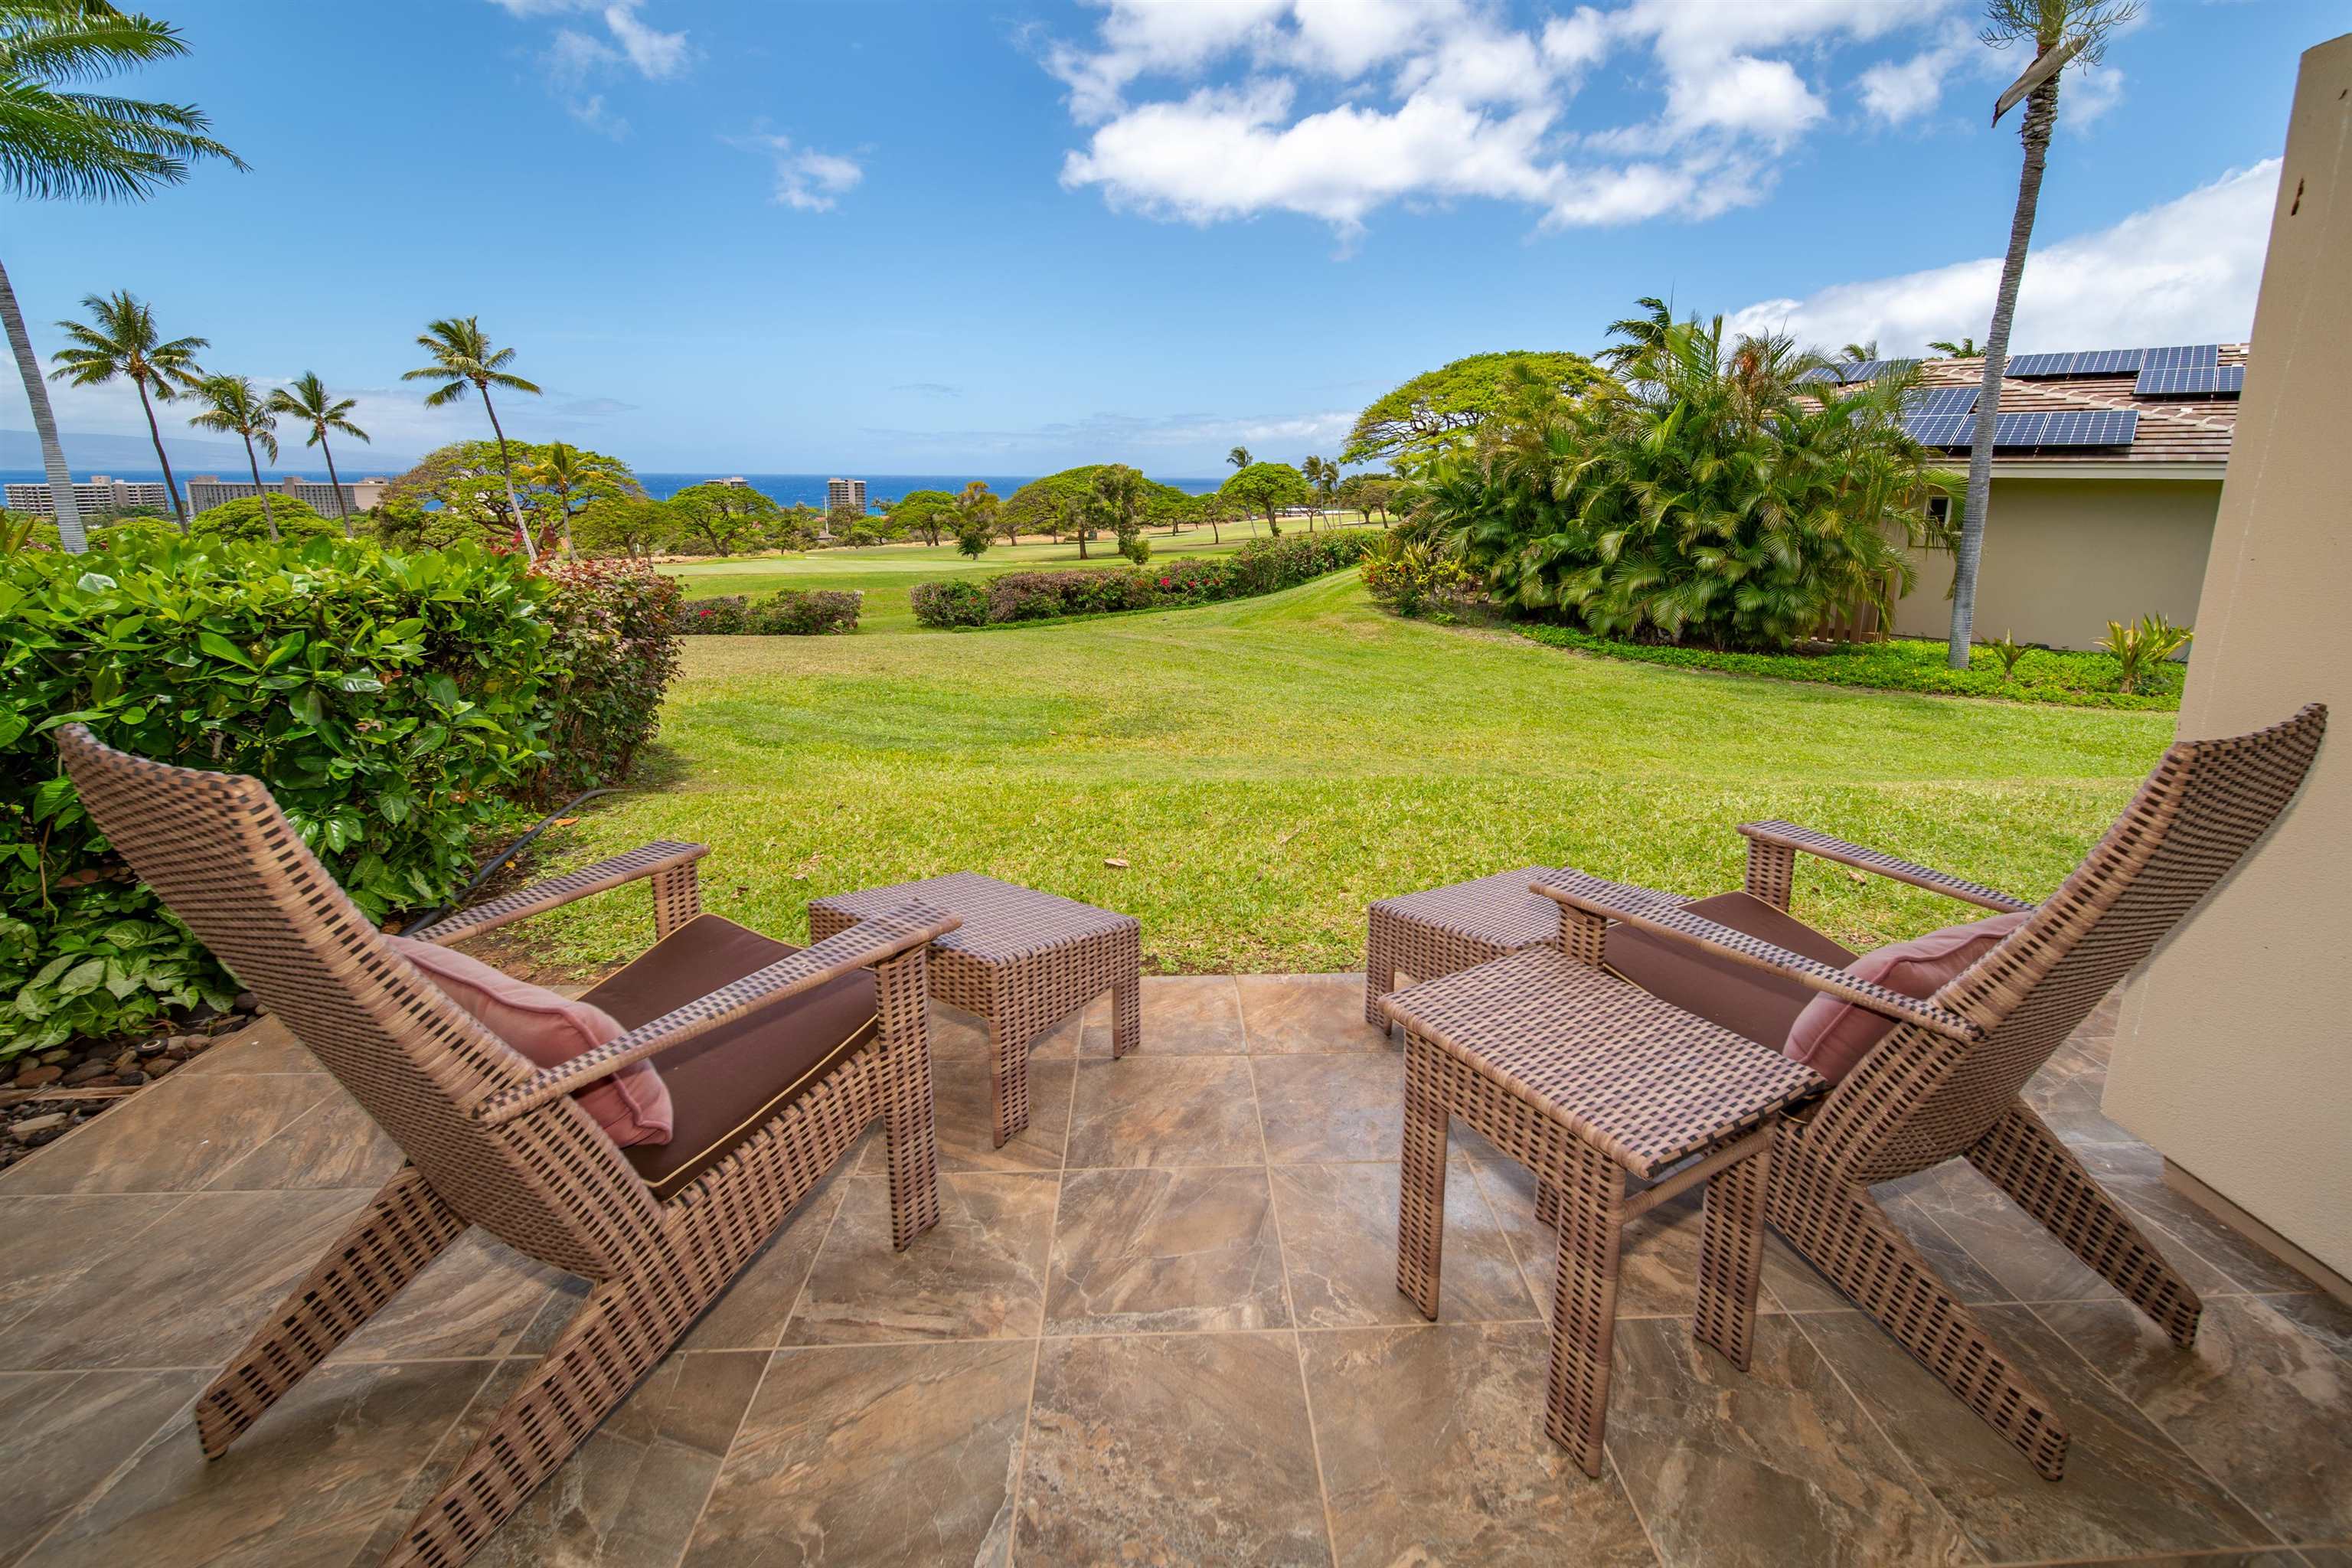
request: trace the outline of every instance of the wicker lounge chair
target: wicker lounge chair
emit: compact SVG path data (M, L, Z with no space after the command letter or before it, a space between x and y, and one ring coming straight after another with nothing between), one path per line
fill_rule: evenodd
M2237 863L2283 811L2304 778L2326 730L2326 709L2313 704L2287 721L2244 736L2175 743L2090 856L2038 907L1932 869L1780 822L1749 824L1746 891L1695 902L1566 870L1546 874L1535 886L1572 911L1608 918L1607 963L1664 999L1755 1039L1776 1043L1815 992L1833 994L1896 1020L1891 1032L1815 1106L1781 1122L1771 1158L1765 1211L1771 1226L2051 1479L2061 1478L2069 1436L2053 1404L2031 1384L1871 1197L1870 1187L1964 1156L2183 1347L2194 1342L2200 1300L2019 1094L2058 1046ZM2034 910L2021 928L1924 1002L1846 975L1838 947L1787 913L1799 851L2000 910Z
M213 1458L473 1224L534 1258L592 1280L592 1290L546 1357L385 1561L445 1566L464 1562L661 1359L875 1121L885 1124L894 1240L901 1247L939 1218L936 1138L925 1020L927 944L958 922L918 903L877 914L800 952L698 910L695 845L663 842L499 899L414 933L435 942L481 931L641 879L653 883L656 947L589 993L627 1032L562 1066L538 1069L453 1004L386 942L309 853L259 780L155 763L104 747L79 724L60 731L60 751L86 806L131 867L309 1048L401 1147L409 1160L196 1402L202 1449ZM670 1143L618 1148L572 1092L665 1050L677 1127Z

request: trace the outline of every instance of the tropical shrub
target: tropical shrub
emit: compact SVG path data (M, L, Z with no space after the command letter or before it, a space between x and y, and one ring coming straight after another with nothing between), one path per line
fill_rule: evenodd
M1390 533L1363 555L1359 570L1373 600L1404 616L1450 616L1476 591L1477 579L1450 550Z
M988 617L988 592L981 584L966 579L916 584L909 595L915 618L920 626L938 628L984 626Z
M2133 693L2158 670L2160 664L2187 645L2194 636L2190 629L2174 626L2159 614L2148 614L2136 623L2108 622L2106 634L2097 645L2116 659L2119 691Z
M853 591L782 589L764 599L754 600L742 595L726 595L691 601L677 607L675 616L676 627L682 633L719 635L821 635L855 632L862 605L862 594Z
M69 1038L133 1030L166 1010L226 1001L235 983L109 851L58 765L51 731L66 722L88 722L104 742L149 757L261 777L307 843L365 912L380 919L451 898L471 872L478 837L523 816L515 801L615 780L650 730L676 656L665 629L675 588L646 572L596 564L536 573L520 559L463 544L408 555L333 537L258 543L164 534L121 538L100 557L34 552L0 561L0 1058Z

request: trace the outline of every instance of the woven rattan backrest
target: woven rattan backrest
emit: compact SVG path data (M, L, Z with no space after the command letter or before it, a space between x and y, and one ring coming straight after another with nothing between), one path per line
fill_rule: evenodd
M2242 859L2283 812L2307 773L2326 729L2326 709L2315 703L2286 721L2246 735L2174 744L2101 842L2016 932L1936 994L1934 999L1987 1031L1982 1040L1964 1045L1903 1025L1843 1081L1821 1109L1814 1130L1862 1181L1888 1180L1960 1153L1990 1129L2032 1077L2109 992L2158 944Z
M252 777L160 764L108 748L79 724L59 731L59 749L85 806L132 868L362 1105L454 1209L524 1251L569 1271L602 1278L660 1220L656 1204L606 1135L569 1100L499 1128L484 1126L467 1110L488 1092L529 1077L532 1065L463 1014L391 947L308 850L264 786Z

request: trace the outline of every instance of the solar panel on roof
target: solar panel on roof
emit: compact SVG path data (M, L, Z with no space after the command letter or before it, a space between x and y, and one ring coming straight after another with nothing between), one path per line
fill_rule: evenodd
M2080 356L2074 353L2021 354L2008 361L2005 366L2006 375L2022 378L2061 376L2071 374L2074 363Z
M2130 445L2136 435L2137 414L2128 410L2006 413L1999 416L1995 438L1995 447L2107 447Z
M1906 433L1922 446L1944 447L1965 447L1969 444L1973 420L1967 413L1907 414L1903 422Z
M2135 374L2141 368L2144 351L2139 349L2093 351L2077 353L2069 374L2076 376Z
M2219 344L2198 344L2142 350L2141 371L2169 370L2218 366Z
M2147 397L2189 396L2231 396L2242 395L2245 367L2212 365L2143 370L2135 384L2135 395Z
M1937 386L1915 389L1905 396L1906 418L1914 417L1967 415L1974 408L1980 389L1973 386Z

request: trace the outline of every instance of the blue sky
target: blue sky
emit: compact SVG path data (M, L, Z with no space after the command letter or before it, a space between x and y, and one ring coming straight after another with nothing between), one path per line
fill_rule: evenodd
M1282 459L1334 451L1354 409L1411 374L1481 349L1601 346L1603 327L1644 292L1831 342L1874 333L1889 353L1983 327L2017 175L2016 121L1988 130L1990 100L2022 61L1974 43L1965 0L1609 0L1599 6L1488 5L1474 0L1191 0L1060 5L1017 0L156 0L194 53L129 81L127 90L200 103L253 172L213 168L141 207L53 206L9 215L5 258L44 353L81 293L126 287L154 302L166 331L210 337L207 366L280 381L309 368L354 394L387 457L477 432L478 407L427 415L398 380L425 320L472 312L548 393L502 408L513 434L574 440L660 470L1024 473L1118 458L1168 475L1210 474L1236 440ZM2335 0L2151 0L2095 76L2069 78L2020 322L2020 349L2240 338L2248 331L2297 53L2346 25ZM118 394L58 393L68 430L139 431L137 407Z

